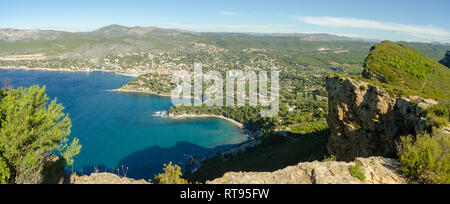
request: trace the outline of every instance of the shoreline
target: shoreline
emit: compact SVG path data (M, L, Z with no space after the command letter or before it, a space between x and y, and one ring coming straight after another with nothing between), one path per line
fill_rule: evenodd
M121 87L121 88L109 90L108 91L118 92L127 93L139 93L153 95L161 97L165 97L170 98L172 97L172 95L167 93L162 93L164 94L154 92L152 91L138 90L132 89L128 89ZM183 98L176 98L179 99L189 99L198 100L197 98L191 97L185 98L181 97Z
M167 94L159 94L154 92L148 91L133 90L129 89L117 88L119 89L107 90L110 91L114 92L129 93L139 93L153 95L163 97L169 97L170 99L171 95Z
M199 115L191 114L183 114L185 115L172 116L174 115L169 115L170 119L177 120L193 118L216 118L220 119L225 120L232 123L236 126L238 127L244 132L245 129L242 123L236 121L232 119L228 118L224 116L212 115L203 114Z
M125 73L111 70L107 70L91 69L81 70L83 69L77 70L67 69L61 68L63 69L47 68L38 68L18 67L0 67L0 69L9 70L7 69L16 70L36 71L61 72L76 73L85 73L98 72L113 73L117 75L124 76L133 77L135 78L139 76L140 74Z

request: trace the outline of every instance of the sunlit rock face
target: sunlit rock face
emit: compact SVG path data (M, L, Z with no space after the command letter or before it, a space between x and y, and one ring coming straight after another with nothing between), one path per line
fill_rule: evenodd
M206 183L208 184L403 184L408 182L400 175L400 164L397 160L378 157L372 157L370 158L358 158L353 162L312 162L300 163L296 166L292 166L273 172L233 172L227 173L222 177ZM352 176L349 172L349 168L356 165L357 162L361 165L361 171L365 175L365 179L361 180Z
M351 161L358 157L381 156L394 157L396 153L396 145L400 136L418 134L426 128L427 121L424 118L421 110L425 109L429 106L437 103L436 101L413 96L408 98L398 98L392 97L385 91L377 86L364 82L349 78L337 77L331 77L326 79L326 88L328 92L329 102L329 115L327 120L331 131L328 147L329 153L336 156L338 160Z

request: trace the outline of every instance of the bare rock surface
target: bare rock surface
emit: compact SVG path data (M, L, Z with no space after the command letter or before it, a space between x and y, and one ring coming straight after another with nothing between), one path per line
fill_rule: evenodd
M408 181L402 177L400 173L400 165L397 160L378 157L372 157L370 158L358 158L353 162L318 162L300 163L296 166L292 166L273 172L235 172L227 173L221 178L216 179L212 181L208 181L207 184L404 184ZM350 175L349 168L356 165L356 161L361 163L361 170L364 172L366 179L362 181Z
M337 77L331 77L326 79L326 87L329 99L329 115L327 120L331 131L328 147L329 153L336 156L338 160L352 161L357 157L381 156L390 157L396 155L396 143L400 136L418 134L426 128L427 122L423 115L422 111L428 107L437 103L436 101L413 96L406 98L399 98L391 97L388 92L377 86L361 81L349 78Z
M78 176L74 175L70 176L70 184L150 184L150 183L144 180L136 180L129 178L123 177L119 177L118 175L110 173L94 173L89 176Z

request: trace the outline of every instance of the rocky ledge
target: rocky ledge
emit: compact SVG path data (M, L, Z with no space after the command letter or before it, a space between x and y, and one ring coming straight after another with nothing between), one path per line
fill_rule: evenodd
M129 178L124 177L120 177L117 175L110 173L94 173L89 176L80 176L74 175L70 176L70 184L150 184L150 183L144 180L136 180Z
M378 157L371 157L369 158L358 158L353 162L320 162L300 163L296 166L292 166L273 172L252 172L226 173L223 177L212 181L208 181L207 184L406 184L407 180L400 175L400 164L397 160ZM365 179L362 182L360 179L353 177L350 173L350 167L355 166L357 162L361 164L360 170L365 175Z

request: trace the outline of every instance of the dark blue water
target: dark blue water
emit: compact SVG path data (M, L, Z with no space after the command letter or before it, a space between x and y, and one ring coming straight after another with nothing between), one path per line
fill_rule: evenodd
M218 119L201 119L175 120L165 119L152 116L155 111L168 110L172 104L170 98L159 97L154 95L112 92L107 90L120 88L133 78L103 72L83 73L71 73L11 70L0 69L0 78L10 78L14 87L22 86L26 87L36 84L46 87L46 91L50 98L57 98L59 103L63 104L72 121L72 130L71 137L78 137L83 147L80 154L76 158L73 170L81 174L91 174L95 169L117 173L118 167L123 175L122 166L128 167L127 176L133 178L152 178L154 174L160 172L164 163L171 161L183 165L185 154L205 156L246 140L240 129L229 122Z

